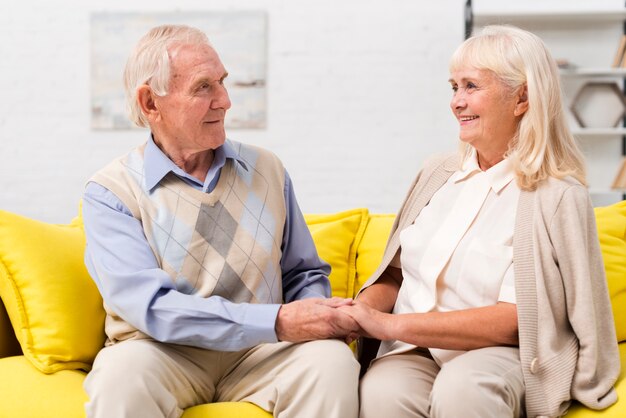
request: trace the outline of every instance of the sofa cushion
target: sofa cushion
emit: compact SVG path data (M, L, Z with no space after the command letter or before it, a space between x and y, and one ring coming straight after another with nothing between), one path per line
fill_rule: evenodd
M356 252L366 227L368 214L368 209L355 209L328 215L316 214L305 215L305 219L311 233L319 255L322 259L331 265L332 269L330 278L333 296L346 297L352 297L356 273Z
M185 410L181 418L272 418L272 414L251 403L245 402L218 402L220 403L206 404L192 407Z
M371 214L364 234L360 244L357 250L356 269L356 281L354 291L354 296L359 291L361 287L376 270L381 261L396 214Z
M618 341L626 341L626 200L610 206L595 208L595 212L599 239L601 247L615 322Z
M621 362L622 365L620 374L615 385L615 389L617 393L618 402L606 409L602 410L593 410L585 407L581 404L577 402L573 402L572 406L569 411L564 417L569 418L622 418L626 417L626 343L621 343L619 346L619 350Z
M9 318L3 303L0 298L0 358L12 356L21 355L22 353Z
M78 219L68 225L54 225L30 219L0 210L0 293L24 355L42 372L51 373L65 369L89 369L94 358L104 343L104 312L100 295L85 267L83 259L85 240L82 225Z
M0 416L7 417L81 418L85 417L84 404L87 400L87 396L83 389L84 372L77 370L63 370L53 374L44 374L37 370L25 356L0 358Z

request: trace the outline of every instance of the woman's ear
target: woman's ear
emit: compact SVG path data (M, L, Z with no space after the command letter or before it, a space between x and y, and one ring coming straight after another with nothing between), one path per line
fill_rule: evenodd
M528 101L528 89L526 84L519 88L517 95L517 102L514 111L514 116L522 116L528 109L529 104Z
M152 90L148 85L145 84L138 87L136 97L137 102L144 116L150 121L154 121L159 115L159 111L156 105L155 100L155 96Z

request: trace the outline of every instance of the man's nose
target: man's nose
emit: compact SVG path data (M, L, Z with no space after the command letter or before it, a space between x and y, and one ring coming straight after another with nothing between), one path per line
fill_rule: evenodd
M231 103L227 89L224 85L220 85L215 98L213 99L211 107L214 109L223 109L227 110L231 107Z

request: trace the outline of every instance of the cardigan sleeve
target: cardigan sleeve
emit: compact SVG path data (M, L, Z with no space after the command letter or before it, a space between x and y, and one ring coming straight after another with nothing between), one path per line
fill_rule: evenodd
M619 374L620 363L614 324L602 257L600 249L593 209L586 188L581 185L572 185L565 190L550 223L550 238L553 242L553 250L564 285L568 319L579 343L578 357L571 389L571 396L591 408L598 409L606 408L616 401L616 394L613 386Z

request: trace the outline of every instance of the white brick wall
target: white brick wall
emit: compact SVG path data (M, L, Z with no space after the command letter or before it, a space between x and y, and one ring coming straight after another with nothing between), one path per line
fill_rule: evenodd
M84 183L94 171L146 138L144 131L91 131L89 108L89 16L93 11L266 10L269 18L268 79L268 124L265 130L230 130L229 137L269 148L281 156L293 179L303 212L332 212L355 207L367 207L376 212L396 212L408 186L424 159L432 153L456 148L457 128L449 112L448 57L463 38L463 0L422 1L406 0L246 0L178 1L174 10L171 2L160 0L121 1L35 0L29 1L2 1L0 12L0 208L50 222L66 222L75 215Z
M75 216L85 180L101 166L145 139L145 132L97 131L90 130L89 61L89 16L92 11L266 10L268 14L268 127L263 130L230 130L229 137L270 148L282 158L294 181L303 212L329 212L364 206L376 211L395 212L421 162L429 153L455 147L456 128L448 112L447 60L454 47L463 39L463 0L424 3L412 0L377 1L369 0L253 0L179 1L175 10L168 1L157 0L90 2L74 0L40 0L19 2L5 1L0 8L0 208L46 221L63 223Z

